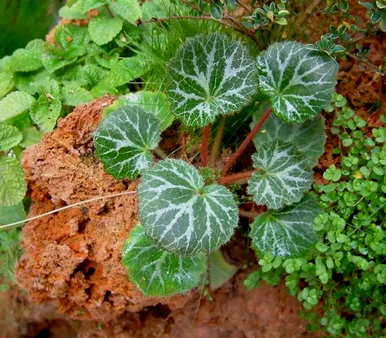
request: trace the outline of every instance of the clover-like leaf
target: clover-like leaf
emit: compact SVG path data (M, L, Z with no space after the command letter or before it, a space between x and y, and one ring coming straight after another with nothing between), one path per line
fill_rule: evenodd
M122 262L128 271L129 277L139 288L145 296L168 296L173 294L185 292L199 285L207 266L206 261L206 256L202 253L196 256L191 257L178 255L167 251L157 246L151 238L146 235L143 225L137 225L130 233L123 249Z
M316 239L316 234L313 225L314 218L321 212L321 210L316 200L312 195L306 195L301 202L290 206L284 209L276 211L271 210L257 216L251 226L251 230L249 235L252 240L252 246L256 249L263 253L268 252L275 256L294 256L301 255L315 243Z
M254 138L254 143L256 148L262 147L264 143L271 143L275 141L281 141L293 144L305 157L307 163L310 168L314 167L317 164L318 160L324 151L325 140L324 121L323 117L319 116L311 120L308 120L302 123L288 123L271 114L265 122L262 129ZM254 127L262 114L262 111L253 116L253 121L250 128Z
M149 167L153 162L153 157L151 151L156 148L160 140L161 133L159 123L155 116L146 112L138 106L124 106L111 113L100 123L94 135L94 140L97 157L101 160L104 165L105 170L116 178L135 178L145 169Z
M257 63L260 74L259 79L260 89L269 96L272 103L273 112L282 119L291 122L302 122L313 117L329 104L331 95L335 89L338 66L337 62L330 56L317 50L314 46L292 41L277 43L270 46L267 51L262 52L257 59Z
M211 122L219 115L226 114L237 111L248 102L257 89L257 75L255 63L251 57L247 48L241 42L233 40L229 37L219 34L212 34L208 35L200 35L186 40L170 63L169 67L171 82L169 90L173 111L186 125L202 127Z
M254 165L258 170L254 173L249 181L248 188L248 193L254 195L254 201L260 205L265 205L271 209L279 209L287 205L300 201L306 191L310 189L312 182L312 172L308 166L304 156L295 149L291 144L276 141L272 143L267 143L257 149L257 152L252 156Z
M145 171L141 182L138 187L139 207L140 219L148 235L158 244L166 250L187 255L194 255L202 251L209 252L214 250L229 240L238 222L238 208L231 192L222 186L215 184L205 186L203 177L199 174L196 168L181 160L168 159L159 162L153 167Z
M25 195L27 189L23 170L20 165L19 161L17 159L3 156L4 157L0 157L0 206L8 207L17 204L22 201Z

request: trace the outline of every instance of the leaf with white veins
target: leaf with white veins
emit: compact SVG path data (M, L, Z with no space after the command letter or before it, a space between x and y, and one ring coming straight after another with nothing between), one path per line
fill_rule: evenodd
M203 177L199 174L196 168L181 160L168 159L159 162L153 167L145 171L138 189L140 219L148 235L159 245L166 250L187 255L194 255L202 251L209 252L215 250L230 239L238 222L238 208L231 192L222 186L215 184L205 186Z
M160 136L161 132L159 122L155 116L146 112L141 108L137 106L124 106L109 114L101 123L94 134L94 140L97 157L103 162L105 170L116 178L135 178L153 163L153 157L151 151L157 147L160 140Z
M268 252L275 256L300 256L316 242L316 234L313 225L314 220L321 210L315 198L310 195L306 195L300 203L292 205L284 209L277 211L269 211L257 216L251 226L251 230L249 235L252 240L252 246L259 251L264 253Z
M272 103L273 112L282 119L289 122L302 122L313 117L329 104L331 96L335 89L338 66L337 62L330 56L317 50L314 46L292 41L273 43L266 51L261 53L257 59L257 63L260 74L259 79L260 89L269 96Z
M265 205L271 209L279 209L287 205L300 201L304 193L310 189L312 182L312 172L308 166L304 156L295 149L291 144L277 141L271 143L267 143L257 149L256 153L252 155L254 167L258 169L252 176L248 185L248 193L254 195L254 201L259 205Z
M318 160L324 151L325 140L326 138L324 130L324 118L320 116L302 123L288 123L271 114L265 122L261 130L253 139L256 148L262 147L264 143L271 143L275 141L281 141L293 144L305 157L308 165L311 168L317 164ZM262 114L262 111L253 116L253 121L251 124L251 129L255 126Z
M217 116L235 112L248 103L257 89L257 78L256 65L247 48L240 42L220 34L212 34L208 35L201 35L188 39L179 49L169 65L171 81L169 92L174 113L187 125L201 127L213 122Z
M185 292L199 285L206 270L206 257L203 253L192 257L177 255L164 250L155 244L151 238L147 236L142 225L138 225L130 232L129 237L124 246L122 256L122 263L127 268L130 279L137 285L144 295L151 296L168 296L173 294Z

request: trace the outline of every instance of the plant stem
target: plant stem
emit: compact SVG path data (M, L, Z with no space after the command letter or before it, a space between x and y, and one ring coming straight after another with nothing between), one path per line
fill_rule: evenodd
M218 157L220 152L220 148L223 137L225 124L225 117L223 116L220 121L220 123L216 132L216 134L212 148L212 149L209 160L209 167L214 168L216 165L216 161Z
M200 145L201 164L201 166L205 167L208 166L209 148L209 140L211 132L211 125L208 125L203 128L201 147Z
M160 147L156 147L158 148L154 149L155 154L162 159L166 159L168 156Z
M220 177L218 180L218 183L223 185L227 185L235 183L246 183L252 175L252 174L256 172L256 170L249 170L251 171L246 171L230 175Z
M56 209L50 211L39 215L35 216L19 221L0 226L0 231L3 230L8 230L13 228L26 222L28 222L59 212L71 208L85 204L105 199L108 199L126 195L136 194L136 190L132 191L126 191L118 193L107 195L95 197L87 200L82 201Z
M260 214L261 212L248 211L243 209L239 208L239 212L240 216L247 218L254 218Z
M231 168L237 160L243 153L249 144L260 130L262 126L267 119L270 115L272 109L267 109L261 117L255 126L247 136L240 146L239 147L226 162L222 171L222 175L224 176Z

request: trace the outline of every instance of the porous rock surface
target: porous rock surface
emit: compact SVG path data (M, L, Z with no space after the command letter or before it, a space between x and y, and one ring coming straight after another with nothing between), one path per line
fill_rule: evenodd
M23 254L17 267L17 278L19 285L27 290L30 297L34 302L42 303L53 301L57 302L59 311L77 319L92 319L104 321L117 317L125 311L137 312L149 306L161 303L172 309L179 308L189 299L189 295L164 298L152 298L144 297L133 283L129 281L124 267L120 264L122 247L130 229L137 224L136 195L132 194L103 200L68 209L28 223L23 227L22 240ZM136 182L127 180L117 180L105 173L101 164L93 155L92 134L100 120L103 109L114 101L114 97L109 96L78 107L70 114L59 122L56 130L44 136L40 143L31 147L25 151L23 163L32 204L29 216L38 215L61 207L92 198L136 189Z

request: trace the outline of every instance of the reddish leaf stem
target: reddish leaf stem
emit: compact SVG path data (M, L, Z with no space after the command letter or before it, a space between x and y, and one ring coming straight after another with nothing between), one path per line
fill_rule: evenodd
M235 183L243 183L248 181L248 180L256 170L249 170L251 171L246 171L221 177L218 179L218 183L223 185L227 185Z
M200 149L201 161L201 166L206 167L204 166L208 166L209 156L209 140L211 132L211 125L208 125L203 128L202 140Z
M251 131L239 147L226 162L222 171L222 175L225 176L225 175L232 167L237 160L242 154L258 132L259 132L262 126L269 116L272 110L268 108L261 117L254 128Z

